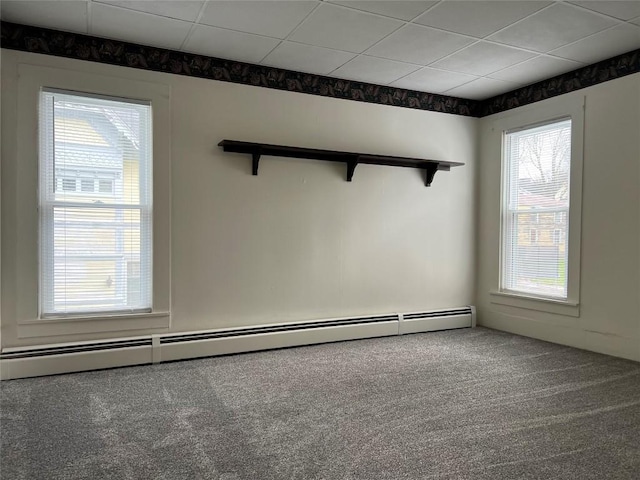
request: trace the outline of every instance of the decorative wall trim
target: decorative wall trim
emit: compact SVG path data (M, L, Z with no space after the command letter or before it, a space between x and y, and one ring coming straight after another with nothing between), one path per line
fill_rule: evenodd
M640 72L640 49L638 49L573 71L562 74L516 90L502 94L480 102L479 116L483 117L533 103L629 75Z
M467 116L477 116L479 105L477 101L333 78L256 65L175 51L42 28L1 22L1 47L9 49L70 58L148 70L209 79L349 100Z
M341 99L466 116L483 117L640 72L640 49L629 52L483 101L479 101L345 80L204 56L72 33L5 22L1 22L1 44L2 48L128 67L262 87Z

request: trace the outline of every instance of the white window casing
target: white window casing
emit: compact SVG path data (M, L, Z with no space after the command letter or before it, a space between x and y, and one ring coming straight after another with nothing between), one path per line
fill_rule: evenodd
M500 264L496 272L495 289L490 292L492 303L570 316L579 316L582 177L584 124L584 96L568 95L500 114L494 120L493 129L502 133L502 170L500 214L499 256Z
M14 313L17 338L48 337L49 341L80 340L98 335L107 336L167 332L171 321L170 259L171 175L171 115L170 86L166 84L61 68L20 64L17 69L21 80L16 103L18 114L17 126L16 201L16 215L20 218L15 231L16 245L10 248L16 273L15 294L7 305ZM58 166L59 179L53 180L56 176L55 168L41 177L39 138L47 133L40 122L41 96L42 92L85 97L89 102L112 101L140 108L151 108L149 127L153 130L149 153L153 168L148 170L149 189L136 200L123 198L132 193L123 168L113 168L117 163L84 162L81 157ZM56 244L46 240L54 237L55 220L50 209L68 213L83 212L84 217L56 223L60 229L65 224L69 234L78 233L91 220L93 227L108 232L109 240L88 242L81 254L101 254L102 267L111 262L98 282L114 291L101 305L93 301L99 296L87 294L91 302L78 296L75 301L53 302L51 272L55 272L50 260L56 257L40 250ZM134 150L135 137L113 116L107 125L112 135L98 127L89 143L98 144L107 151L118 144ZM119 213L121 217L138 217L131 211L140 212L140 243L149 243L148 256L132 254L132 241L126 227L111 218L91 219L89 214L102 215ZM66 251L67 267L96 273L95 265L88 269L83 258L75 258ZM120 237L129 248L113 247L117 231L124 232ZM72 129L59 137L73 145ZM41 181L47 183L49 191L42 191ZM41 264L46 258L50 264L43 269ZM48 278L40 274L49 271Z

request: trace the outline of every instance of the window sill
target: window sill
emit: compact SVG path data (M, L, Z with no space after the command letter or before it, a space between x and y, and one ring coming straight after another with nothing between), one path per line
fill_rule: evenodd
M51 317L38 320L21 322L18 326L18 338L76 335L109 332L114 332L136 330L168 330L170 326L170 312L150 312L148 313L140 313L109 315L93 315L66 317Z
M569 300L565 301L524 295L510 292L490 291L491 303L509 306L519 308L544 312L567 316L580 317L579 303L574 301Z

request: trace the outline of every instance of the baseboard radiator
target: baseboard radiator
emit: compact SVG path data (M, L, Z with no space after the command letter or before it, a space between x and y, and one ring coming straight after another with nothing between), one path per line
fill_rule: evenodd
M182 333L173 333L100 341L77 342L31 347L5 348L0 354L0 379L4 380L118 367L149 364L172 361L298 346L432 331L475 327L475 307L469 306L461 308L423 312L330 319L250 327Z

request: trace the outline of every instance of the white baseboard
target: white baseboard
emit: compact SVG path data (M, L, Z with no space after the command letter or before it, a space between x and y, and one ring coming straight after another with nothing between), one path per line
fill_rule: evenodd
M285 324L177 334L163 334L99 342L81 342L25 348L4 349L0 361L0 379L4 380L162 362L324 343L451 329L472 327L476 321L472 307L459 309L405 314L339 319L331 319L293 324ZM121 345L131 341L131 346Z

